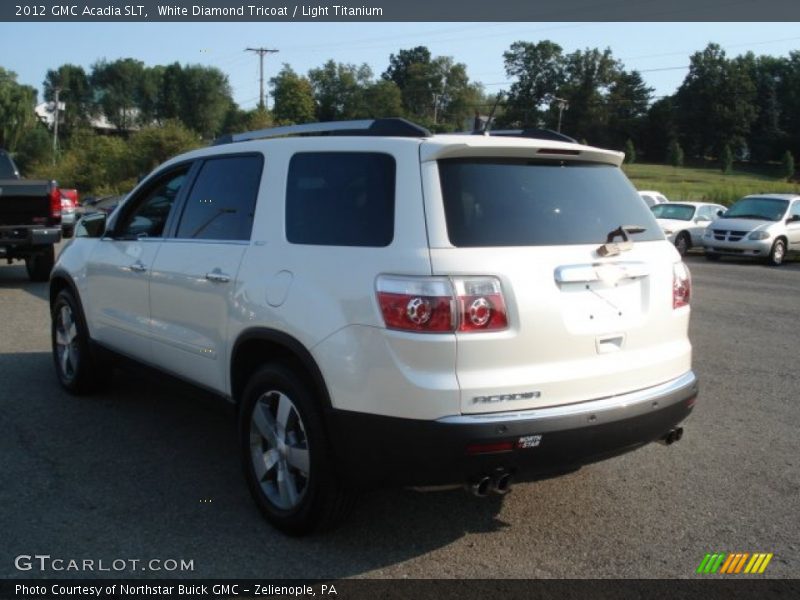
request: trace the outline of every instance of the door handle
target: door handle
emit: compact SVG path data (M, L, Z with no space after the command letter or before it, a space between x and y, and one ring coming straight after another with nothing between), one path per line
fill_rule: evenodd
M230 276L221 272L218 270L211 271L213 272L206 273L205 278L210 281L217 283L228 283L230 280Z
M139 261L138 261L134 263L129 267L131 271L138 272L145 272L147 269L145 265Z

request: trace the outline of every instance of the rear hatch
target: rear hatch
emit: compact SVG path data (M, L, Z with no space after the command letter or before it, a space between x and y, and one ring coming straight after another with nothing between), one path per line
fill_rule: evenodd
M687 336L688 306L673 308L674 272L680 257L664 237L653 216L618 166L619 155L573 145L539 142L549 147L537 147L533 142L487 141L455 148L432 143L421 151L433 275L495 277L501 282L509 327L497 332L457 332L457 375L461 389L461 411L471 413L525 410L608 397L657 385L689 371L691 351Z

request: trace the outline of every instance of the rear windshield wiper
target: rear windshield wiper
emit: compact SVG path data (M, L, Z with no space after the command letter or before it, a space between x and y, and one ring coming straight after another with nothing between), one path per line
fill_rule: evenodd
M607 235L606 242L597 249L598 255L602 257L618 255L622 252L632 249L633 245L633 241L629 239L629 235L643 233L647 229L639 225L620 225L619 227L611 231ZM618 237L622 238L622 242L616 243L613 241Z

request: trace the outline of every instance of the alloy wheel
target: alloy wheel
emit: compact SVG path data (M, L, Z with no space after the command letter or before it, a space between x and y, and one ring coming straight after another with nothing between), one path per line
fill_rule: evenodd
M255 403L250 420L250 456L256 479L268 501L281 510L292 510L299 505L308 489L310 478L310 465L308 440L304 423L295 405L287 395L278 391L268 391L260 396Z

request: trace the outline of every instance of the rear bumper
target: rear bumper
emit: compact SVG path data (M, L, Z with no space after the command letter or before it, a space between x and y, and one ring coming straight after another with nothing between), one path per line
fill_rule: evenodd
M342 474L358 487L372 487L385 484L426 486L467 483L500 469L512 472L516 480L530 480L575 469L581 466L630 451L661 438L690 414L699 389L695 374L691 371L673 381L632 393L569 405L508 414L460 415L429 421L394 418L332 409L328 416L329 430ZM500 450L475 454L476 450L486 451L489 445L499 445ZM533 447L521 447L526 442Z
M61 240L61 226L56 227L6 226L0 228L0 247L21 249L25 247L51 245L57 243Z

